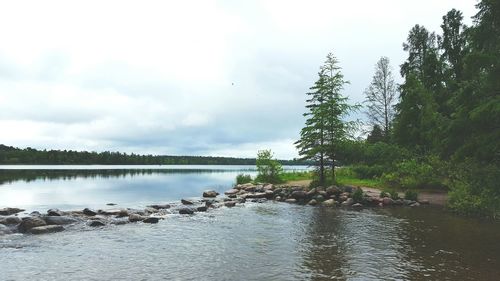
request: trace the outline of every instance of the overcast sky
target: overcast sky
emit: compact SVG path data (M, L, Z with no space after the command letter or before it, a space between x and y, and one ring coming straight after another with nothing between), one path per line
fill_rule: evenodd
M346 79L352 83L343 92L354 102L360 102L373 74L374 65L382 55L390 58L394 73L399 81L399 66L406 57L402 45L411 27L417 23L425 26L430 30L439 31L443 15L452 8L461 9L468 24L475 13L475 0L365 1L184 1L87 1L0 1L0 143L20 147L132 152L175 155L199 155L255 157L258 149L272 149L279 158L292 158L298 155L292 143L297 140L304 120L305 93L317 78L318 69L328 52L333 52L339 60Z

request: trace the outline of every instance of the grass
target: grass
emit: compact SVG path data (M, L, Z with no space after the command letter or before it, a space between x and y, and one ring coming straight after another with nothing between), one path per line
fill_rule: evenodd
M356 176L349 168L341 168L336 170L337 182L338 185L348 185L368 187L381 189L382 187L380 180L376 179L361 179ZM292 172L286 172L281 175L281 179L285 182L297 181L306 180L313 180L313 172L309 171L300 172L294 171Z

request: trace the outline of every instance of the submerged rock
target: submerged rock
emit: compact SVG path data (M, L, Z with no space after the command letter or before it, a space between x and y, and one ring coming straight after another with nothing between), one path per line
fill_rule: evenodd
M297 201L297 200L293 198L288 198L290 199L286 199L285 202L288 203L296 203Z
M7 216L19 213L24 211L26 210L18 208L14 208L6 207L8 208L4 208L0 209L0 215Z
M105 222L102 222L104 221L97 219L99 220L91 220L88 224L88 226L95 227L105 226Z
M154 205L153 205L146 206L152 208L159 210L162 209L167 209L171 208L171 205L167 204L156 204Z
M3 225L15 225L20 223L22 219L16 216L8 216L6 217L0 217L0 224Z
M200 212L206 212L208 208L207 206L199 206L198 208L197 206L197 211Z
M78 220L74 218L67 216L45 216L44 219L48 225L61 225L72 224L78 222Z
M190 208L183 208L179 209L179 214L194 214L194 210Z
M208 190L203 192L203 197L207 197L212 198L217 196L218 194L219 196L219 193L213 190Z
M146 218L141 222L146 223L154 224L158 223L159 219L158 217L148 217Z
M64 230L64 227L60 225L45 225L47 226L42 226L34 227L29 230L30 233L35 234L43 234L50 233L59 232Z
M364 206L360 203L356 203L351 206L354 208L361 208Z

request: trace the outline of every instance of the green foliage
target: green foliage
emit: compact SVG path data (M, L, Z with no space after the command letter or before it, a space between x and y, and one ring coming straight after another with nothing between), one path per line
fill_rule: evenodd
M442 189L447 187L444 185L446 178L446 164L434 156L429 156L419 161L412 159L406 160L396 165L394 170L383 174L381 178L382 182L389 187L403 189L428 188L438 188Z
M418 193L416 191L412 190L406 190L404 195L404 199L408 200L417 201L418 197Z
M282 166L277 160L273 159L273 154L271 150L259 150L258 153L256 163L258 173L256 179L257 182L272 183L279 183L282 181L280 177L283 170Z
M243 184L252 182L252 179L251 175L247 174L238 174L236 177L236 184Z
M283 172L280 176L280 177L283 182L294 181L305 180L309 180L313 179L313 172L307 171L286 171L288 172Z
M300 133L300 139L295 143L302 159L314 161L317 168L318 180L321 185L325 185L326 177L325 167L330 165L332 170L331 177L335 178L335 165L336 157L340 144L344 141L348 139L356 123L344 120L347 114L359 107L347 104L347 98L341 95L344 85L348 83L344 78L337 60L334 55L329 53L325 62L321 67L318 74L319 78L307 94L308 97L306 106L307 112L303 115L307 118L305 124Z
M107 151L98 153L94 152L66 150L40 150L29 148L22 149L0 144L0 164L13 164L56 165L72 165L76 164L83 165L99 164L104 165L184 165L188 164L205 165L255 165L257 159L244 158L192 156L178 156L129 154L125 153ZM308 162L297 160L278 160L282 165L308 165Z
M381 198L390 197L389 193L387 191L383 190L383 192L382 190L379 196Z
M352 194L352 197L355 203L362 203L364 199L364 194L362 188L358 187Z
M454 165L452 178L450 183L451 187L449 194L448 205L451 209L464 214L486 216L500 218L500 190L499 186L500 180L500 168L498 164L490 163L492 164L479 163L473 160L469 159L467 161L460 163Z
M393 190L389 190L389 194L390 198L394 200L398 200L399 199L399 195L397 191Z
M356 165L352 166L352 170L358 178L365 179L379 178L387 170L386 166L380 165L370 165L372 166L367 165L359 164L361 165Z

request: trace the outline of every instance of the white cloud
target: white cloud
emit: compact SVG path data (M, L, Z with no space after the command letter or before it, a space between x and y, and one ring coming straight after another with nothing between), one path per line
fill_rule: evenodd
M375 1L261 1L62 1L6 1L0 3L0 111L0 143L24 147L94 150L116 150L140 153L220 155L254 157L258 149L272 148L280 158L297 157L293 144L303 124L305 93L314 81L318 68L328 52L333 51L339 59L346 78L352 82L344 91L355 103L363 100L362 92L370 81L375 63L381 55L390 57L396 75L405 56L401 46L410 28L418 22L438 32L442 16L453 7L463 10L466 19L473 15L475 0L410 2L391 0Z

